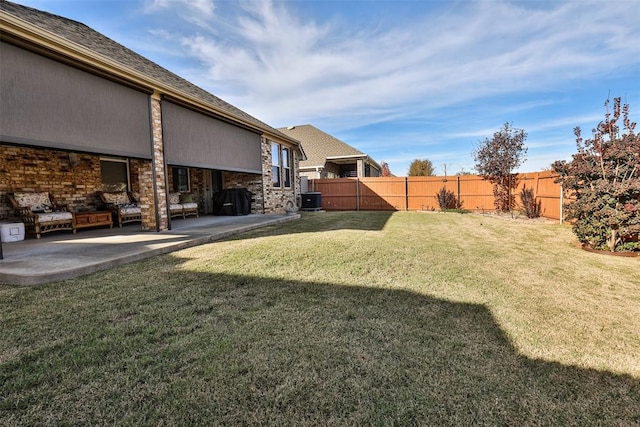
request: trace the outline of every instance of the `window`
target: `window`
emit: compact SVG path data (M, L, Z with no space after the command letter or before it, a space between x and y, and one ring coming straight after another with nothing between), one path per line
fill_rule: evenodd
M102 190L106 192L127 191L129 188L129 180L128 161L125 159L117 159L101 158L100 163L102 183Z
M283 147L279 144L271 142L272 154L272 183L274 187L281 187L290 188L292 184L291 163L291 149L287 147Z
M290 156L290 149L286 147L282 147L282 161L283 175L284 187L291 188L291 179Z
M274 187L282 187L281 177L281 173L280 150L280 145L272 142L271 146L272 152L272 183Z
M182 192L190 192L189 172L188 168L184 167L172 167L173 175L173 191Z

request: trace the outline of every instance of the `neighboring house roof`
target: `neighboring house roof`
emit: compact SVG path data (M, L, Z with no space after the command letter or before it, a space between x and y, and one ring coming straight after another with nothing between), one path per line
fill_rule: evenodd
M83 24L57 15L2 0L0 0L0 21L3 39L5 36L5 25L9 25L9 15L48 33L46 37L58 42L58 38L64 39L70 47L85 54L89 53L104 58L104 64L117 63L122 70L133 71L135 75L141 76L148 82L159 89L170 89L169 95L180 95L188 100L197 101L204 107L222 116L236 120L246 126L284 139L295 144L299 142L232 105L213 95L175 74L98 32ZM15 20L10 24L20 26L20 22Z
M377 163L371 159L364 153L311 125L307 124L305 125L291 126L284 128L279 128L280 131L291 137L301 142L307 158L308 159L300 162L300 169L309 168L324 167L327 161L343 161L349 159L357 160L356 159L366 158L377 167Z

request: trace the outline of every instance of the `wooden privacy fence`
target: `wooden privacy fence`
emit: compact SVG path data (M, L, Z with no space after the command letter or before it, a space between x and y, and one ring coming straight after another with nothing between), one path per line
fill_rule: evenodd
M322 209L329 210L439 210L436 194L443 186L449 191L453 192L461 203L463 208L474 211L495 211L494 202L493 187L490 182L477 175L454 176L350 178L309 180L309 191L322 192ZM518 186L514 192L516 204L520 205L520 193L523 188L532 188L537 201L541 202L541 215L546 218L562 220L562 190L560 184L554 182L558 175L550 171L518 174Z

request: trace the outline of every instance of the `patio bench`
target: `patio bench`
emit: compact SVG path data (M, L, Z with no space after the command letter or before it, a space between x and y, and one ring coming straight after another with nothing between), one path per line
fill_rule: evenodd
M71 230L74 234L76 233L75 218L72 212L70 212L68 206L57 202L51 193L45 192L16 192L7 194L8 199L16 212L24 224L26 231L36 233L37 239L40 239L42 234L53 231L64 230Z
M191 215L199 217L198 204L193 201L193 196L190 194L183 194L179 192L171 192L168 199L170 216L173 217L181 216L183 219Z

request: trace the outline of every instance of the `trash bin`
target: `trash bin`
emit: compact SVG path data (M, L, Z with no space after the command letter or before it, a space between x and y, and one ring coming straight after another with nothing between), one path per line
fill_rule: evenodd
M213 207L214 215L247 215L251 213L251 204L253 193L245 188L238 188L236 189L227 189L216 192L213 196Z

